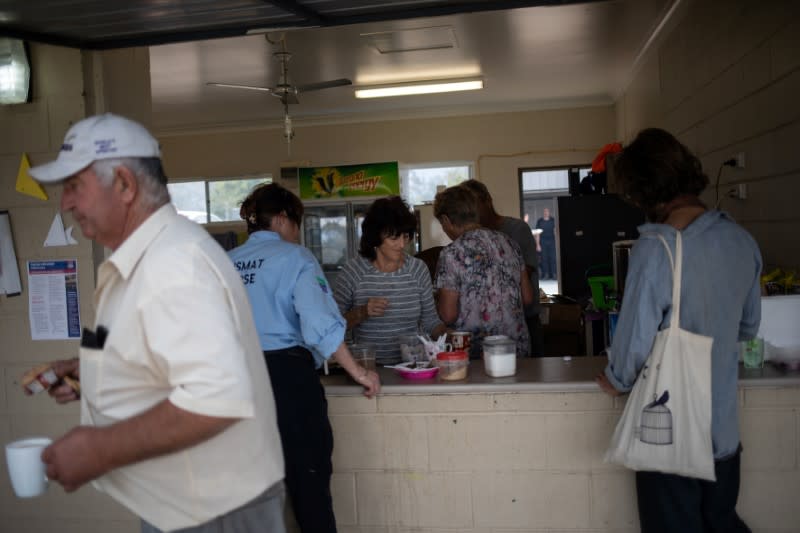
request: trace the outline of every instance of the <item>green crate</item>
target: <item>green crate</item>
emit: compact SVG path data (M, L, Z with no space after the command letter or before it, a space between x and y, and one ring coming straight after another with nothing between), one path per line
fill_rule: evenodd
M616 303L615 297L614 276L594 276L586 279L591 290L592 300L596 309L601 310L606 310L613 309Z

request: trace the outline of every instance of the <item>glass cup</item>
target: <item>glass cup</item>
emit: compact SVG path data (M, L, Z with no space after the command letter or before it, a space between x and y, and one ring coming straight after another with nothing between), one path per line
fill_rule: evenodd
M376 371L376 358L374 346L367 344L352 344L349 348L354 360L368 370L372 371Z
M417 335L411 334L406 335L402 335L397 338L397 342L399 346L402 362L425 362L427 358L424 353L425 349L421 341Z
M50 438L38 437L20 440L7 444L5 450L8 470L12 486L16 495L21 498L29 498L39 496L45 492L48 482L46 475L46 467L41 458L42 451L53 442Z
M759 337L755 338L741 343L742 359L745 368L752 369L763 368L764 352L764 339Z

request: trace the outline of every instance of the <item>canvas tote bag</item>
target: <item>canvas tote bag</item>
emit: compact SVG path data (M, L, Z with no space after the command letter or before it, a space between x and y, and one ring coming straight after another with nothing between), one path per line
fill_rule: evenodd
M669 246L662 236L658 236L667 250L673 272L672 315L669 327L657 333L650 355L638 375L611 440L604 461L620 464L634 470L656 471L713 481L715 477L711 432L711 352L713 339L681 329L680 322L682 246L681 233L677 232L674 262Z

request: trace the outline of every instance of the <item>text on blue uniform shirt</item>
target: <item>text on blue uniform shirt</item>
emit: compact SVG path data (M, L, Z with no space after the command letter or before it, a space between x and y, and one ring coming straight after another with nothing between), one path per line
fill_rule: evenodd
M259 268L263 265L264 259L262 258L244 261L235 261L234 264L235 268L239 271L241 279L245 285L254 283L256 272L247 272Z

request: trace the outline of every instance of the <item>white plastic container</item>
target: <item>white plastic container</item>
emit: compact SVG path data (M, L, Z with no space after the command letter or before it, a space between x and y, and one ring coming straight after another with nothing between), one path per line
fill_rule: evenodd
M488 336L483 339L483 353L485 372L492 377L502 377L511 376L516 373L516 343L505 335L497 335L495 336Z

